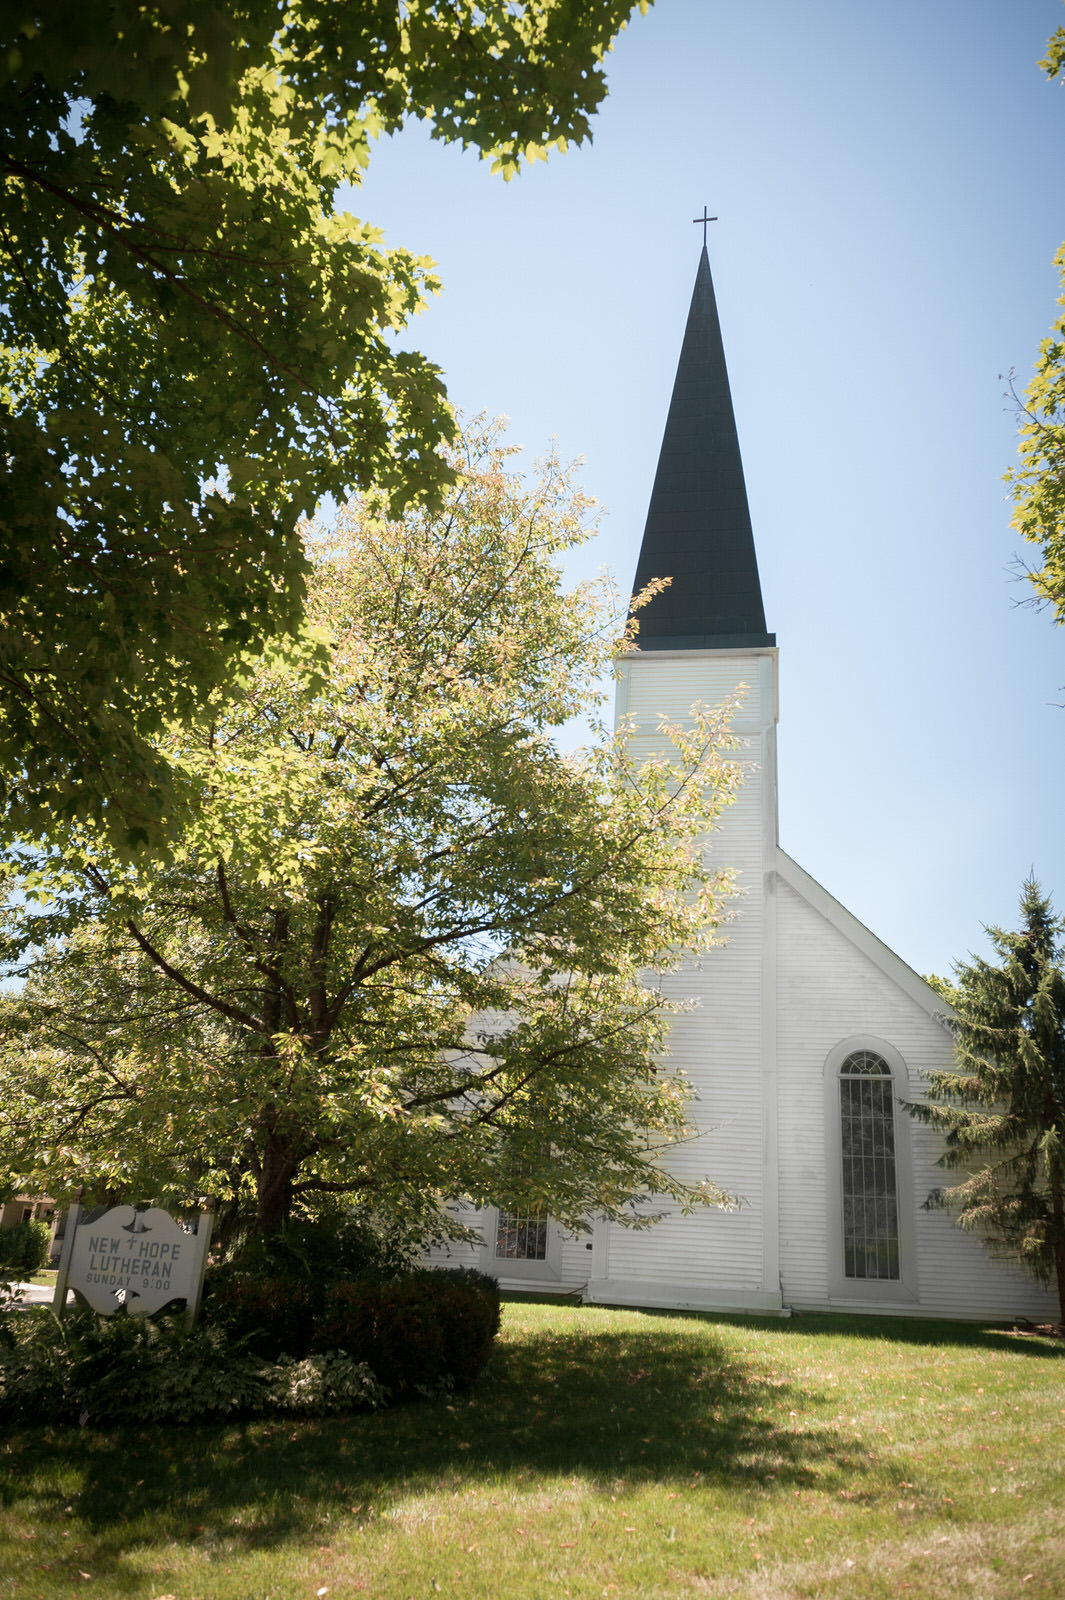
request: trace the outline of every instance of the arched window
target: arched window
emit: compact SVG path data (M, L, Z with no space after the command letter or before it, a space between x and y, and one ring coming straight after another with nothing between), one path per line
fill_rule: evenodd
M870 1050L859 1050L847 1056L839 1071L844 1278L859 1280L898 1280L900 1276L899 1213L893 1099L893 1075L885 1059Z
M826 1056L824 1071L825 1153L825 1233L828 1300L856 1306L873 1302L904 1304L918 1299L916 1212L909 1119L896 1105L910 1097L909 1074L903 1056L893 1044L871 1033L844 1038Z

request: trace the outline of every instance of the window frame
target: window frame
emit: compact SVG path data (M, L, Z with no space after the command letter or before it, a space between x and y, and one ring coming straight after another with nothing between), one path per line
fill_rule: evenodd
M496 1245L501 1208L493 1207L484 1209L479 1218L484 1240L481 1253L481 1271L500 1279L527 1279L533 1281L556 1283L561 1280L562 1229L548 1215L546 1234L546 1258L532 1259L497 1256Z
M910 1097L908 1068L900 1052L888 1042L874 1035L860 1034L841 1040L827 1055L824 1070L826 1177L825 1190L828 1299L834 1302L886 1302L913 1303L918 1299L916 1225L910 1119L898 1103ZM899 1277L895 1279L847 1278L845 1274L843 1227L843 1178L840 1071L848 1057L864 1050L881 1058L890 1070L899 1235Z

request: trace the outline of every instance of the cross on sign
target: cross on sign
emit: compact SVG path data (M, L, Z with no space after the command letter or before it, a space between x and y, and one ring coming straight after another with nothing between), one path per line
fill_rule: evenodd
M709 216L704 204L704 213L702 217L693 219L693 223L697 224L701 223L703 226L703 244L705 249L706 243L706 229L709 222L718 220L717 216Z

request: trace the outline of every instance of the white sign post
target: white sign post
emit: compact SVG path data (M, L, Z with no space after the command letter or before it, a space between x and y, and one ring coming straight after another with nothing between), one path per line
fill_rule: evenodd
M195 1231L188 1230L168 1213L154 1206L142 1211L131 1205L116 1206L91 1222L81 1221L81 1204L76 1200L69 1210L53 1307L62 1316L68 1288L76 1290L99 1315L112 1315L124 1306L130 1315L149 1315L176 1298L185 1299L189 1326L193 1324L200 1299L213 1219L213 1207L210 1201L199 1216Z

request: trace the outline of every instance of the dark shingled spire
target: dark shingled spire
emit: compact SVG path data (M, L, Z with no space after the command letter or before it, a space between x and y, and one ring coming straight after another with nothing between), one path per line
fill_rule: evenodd
M709 262L704 244L699 264L646 523L635 582L637 592L654 577L672 577L672 584L638 612L637 646L646 650L774 646L776 637L767 633L742 465Z

